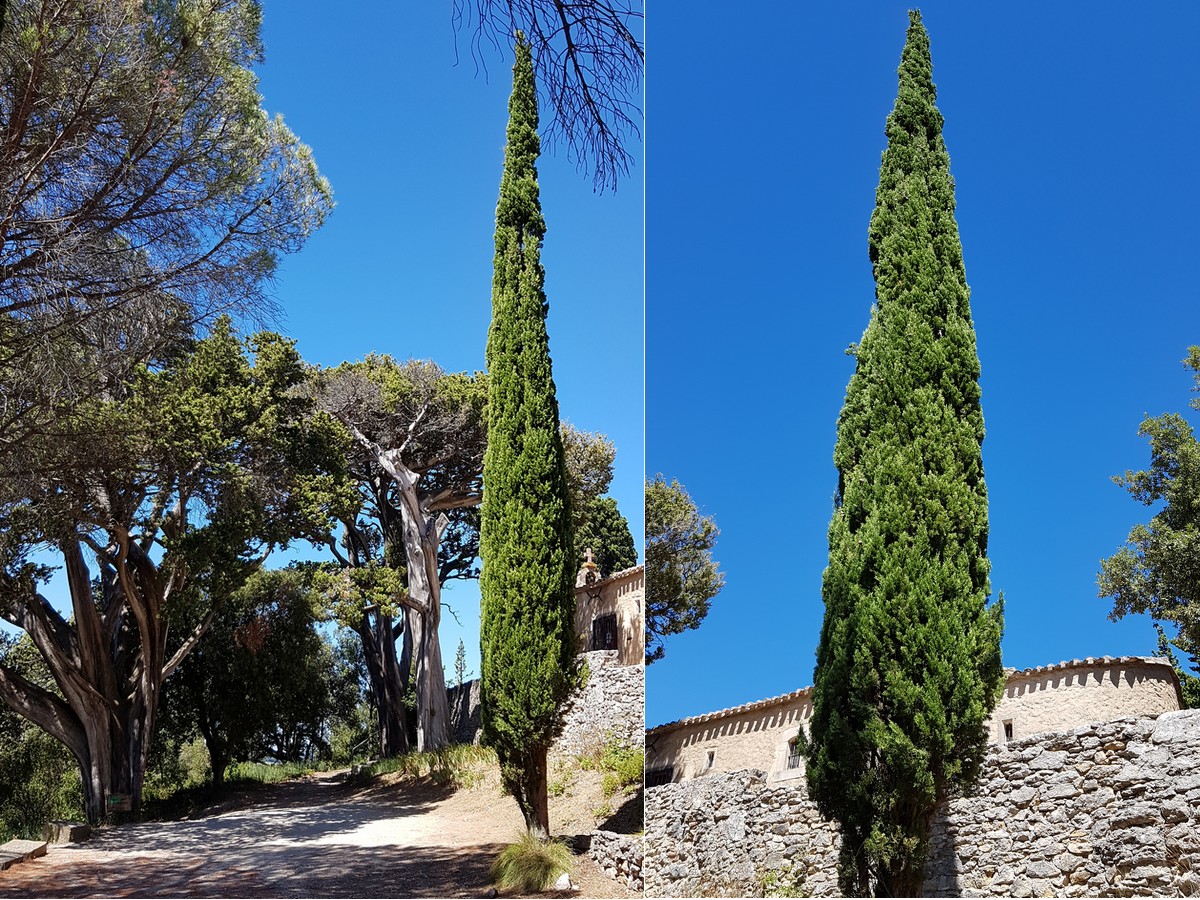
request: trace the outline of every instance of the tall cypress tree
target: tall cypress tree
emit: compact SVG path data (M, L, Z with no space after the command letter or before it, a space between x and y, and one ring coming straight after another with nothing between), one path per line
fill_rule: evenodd
M825 615L818 652L807 771L809 789L825 817L837 820L843 837L838 872L846 895L917 896L921 892L929 829L937 803L974 780L987 745L984 721L1004 683L1000 657L1002 604L988 606L987 503L981 456L984 427L980 403L979 366L955 211L954 187L935 97L928 37L917 11L912 11L899 71L899 95L886 123L887 143L868 237L877 301L861 342L854 351L857 361L839 420L834 458L839 474L837 502L829 530L830 556L823 583Z
M546 230L540 207L536 163L539 152L538 115L530 46L518 32L504 168L496 217L492 318L486 356L489 373L488 440L484 463L480 537L482 610L481 633L482 718L485 740L497 750L506 787L513 793L530 828L544 836L548 831L546 755L560 722L559 708L577 681L574 626L574 557L565 463L548 343L540 248Z

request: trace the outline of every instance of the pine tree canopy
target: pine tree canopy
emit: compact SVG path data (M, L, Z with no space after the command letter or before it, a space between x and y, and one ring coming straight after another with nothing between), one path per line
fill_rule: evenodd
M576 531L575 569L583 563L587 550L591 549L602 579L637 564L636 546L626 518L621 513L614 497L598 497L590 502L589 515L584 526Z
M808 764L808 784L824 815L839 822L842 830L841 887L847 894L920 892L929 825L937 802L975 777L987 743L983 724L1003 681L999 645L1002 623L1000 605L988 608L987 501L981 454L984 427L980 403L979 368L941 115L936 106L928 35L914 10L900 64L898 97L885 127L887 141L868 235L876 287L876 304L860 345L839 422L834 457L839 474L837 502L829 532L830 555L822 586L826 610L818 652Z

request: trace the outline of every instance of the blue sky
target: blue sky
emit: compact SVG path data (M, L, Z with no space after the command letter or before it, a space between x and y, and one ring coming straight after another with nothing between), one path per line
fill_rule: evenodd
M312 150L320 169L332 184L337 209L301 252L284 260L275 290L287 316L281 325L307 361L330 366L375 352L432 359L449 371L482 371L490 311L494 218L502 162L511 78L511 50L494 51L478 73L469 53L469 40L460 35L457 59L449 4L375 4L343 6L331 16L329 4L313 0L263 0L266 63L258 71L266 110L279 114ZM561 415L581 429L606 433L618 449L612 492L635 534L640 554L643 530L643 234L641 161L615 193L598 194L561 152L544 146L539 168L543 212L549 227L542 254L550 310L548 327ZM444 660L451 668L459 638L466 643L469 670L479 673L477 582L454 582L443 596L462 622L445 615L441 631Z
M648 44L646 185L647 470L678 478L723 530L715 552L728 580L701 629L668 639L666 657L647 672L647 722L652 725L810 685L822 613L820 591L836 477L832 461L836 422L854 360L843 352L865 329L874 297L866 235L907 23L907 3L774 4L755 30L731 30L724 8L706 2L650 11ZM1192 381L1179 361L1200 337L1195 269L1200 236L1196 149L1200 144L1200 5L1191 2L1117 3L1010 5L922 3L957 193L959 223L981 359L993 592L1006 592L1005 664L1024 667L1091 655L1153 654L1156 637L1147 619L1106 620L1112 603L1095 596L1099 560L1117 550L1133 524L1150 515L1109 477L1149 463L1148 444L1136 434L1144 415L1185 410Z

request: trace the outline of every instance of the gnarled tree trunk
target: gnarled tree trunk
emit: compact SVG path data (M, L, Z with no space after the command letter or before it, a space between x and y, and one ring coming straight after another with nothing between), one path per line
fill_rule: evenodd
M413 631L413 645L417 663L417 750L422 751L437 749L448 745L450 741L449 708L438 632L441 618L440 583L437 567L438 542L447 522L445 516L429 511L429 497L422 498L417 489L418 474L404 466L393 453L385 453L381 463L394 479L401 498L402 527L407 564L408 588L411 602L420 612L410 619L418 624Z
M80 764L86 815L92 823L107 819L110 797L125 795L133 811L139 810L144 776L162 683L192 649L208 623L197 629L169 662L165 658L167 628L160 610L173 585L162 583L156 566L141 547L118 534L112 546L100 549L102 598L97 602L82 551L82 538L74 535L61 543L75 621L69 624L42 595L30 586L4 597L4 619L26 631L44 659L58 689L57 695L0 666L0 700L65 745Z

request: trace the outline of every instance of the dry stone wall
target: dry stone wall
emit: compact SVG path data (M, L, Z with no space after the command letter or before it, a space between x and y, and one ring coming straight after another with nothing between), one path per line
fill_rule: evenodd
M589 668L586 684L569 701L564 716L564 727L551 752L559 756L577 756L598 749L611 740L628 747L640 747L644 739L644 666L620 666L617 651L595 651L579 655ZM480 699L479 680L464 683L461 689L454 687L448 689L454 739L461 743L478 743L480 739Z
M938 896L1200 896L1200 710L1188 710L1142 719L1125 719L1019 741L992 750L976 797L952 801L934 826L926 892Z
M563 731L550 752L557 756L572 757L595 751L611 741L627 747L641 747L644 740L644 666L620 666L617 651L593 651L579 655L588 666L588 678L583 687L571 698L565 711Z
M762 896L764 878L775 872L777 878L788 878L812 896L836 896L836 830L823 821L801 785L768 786L763 771L745 770L732 773L714 773L687 781L647 789L645 841L646 896L656 897L729 897Z
M1188 710L1147 718L1119 720L1020 740L990 749L976 796L951 801L934 824L925 892L937 896L1200 896L1200 710ZM646 891L649 896L759 896L772 880L778 887L796 887L815 896L836 896L837 835L808 800L802 784L768 785L763 773L754 770L712 775L647 790L646 800Z
M606 875L639 892L643 890L643 837L639 835L628 835L605 831L598 831L591 835L588 853Z

